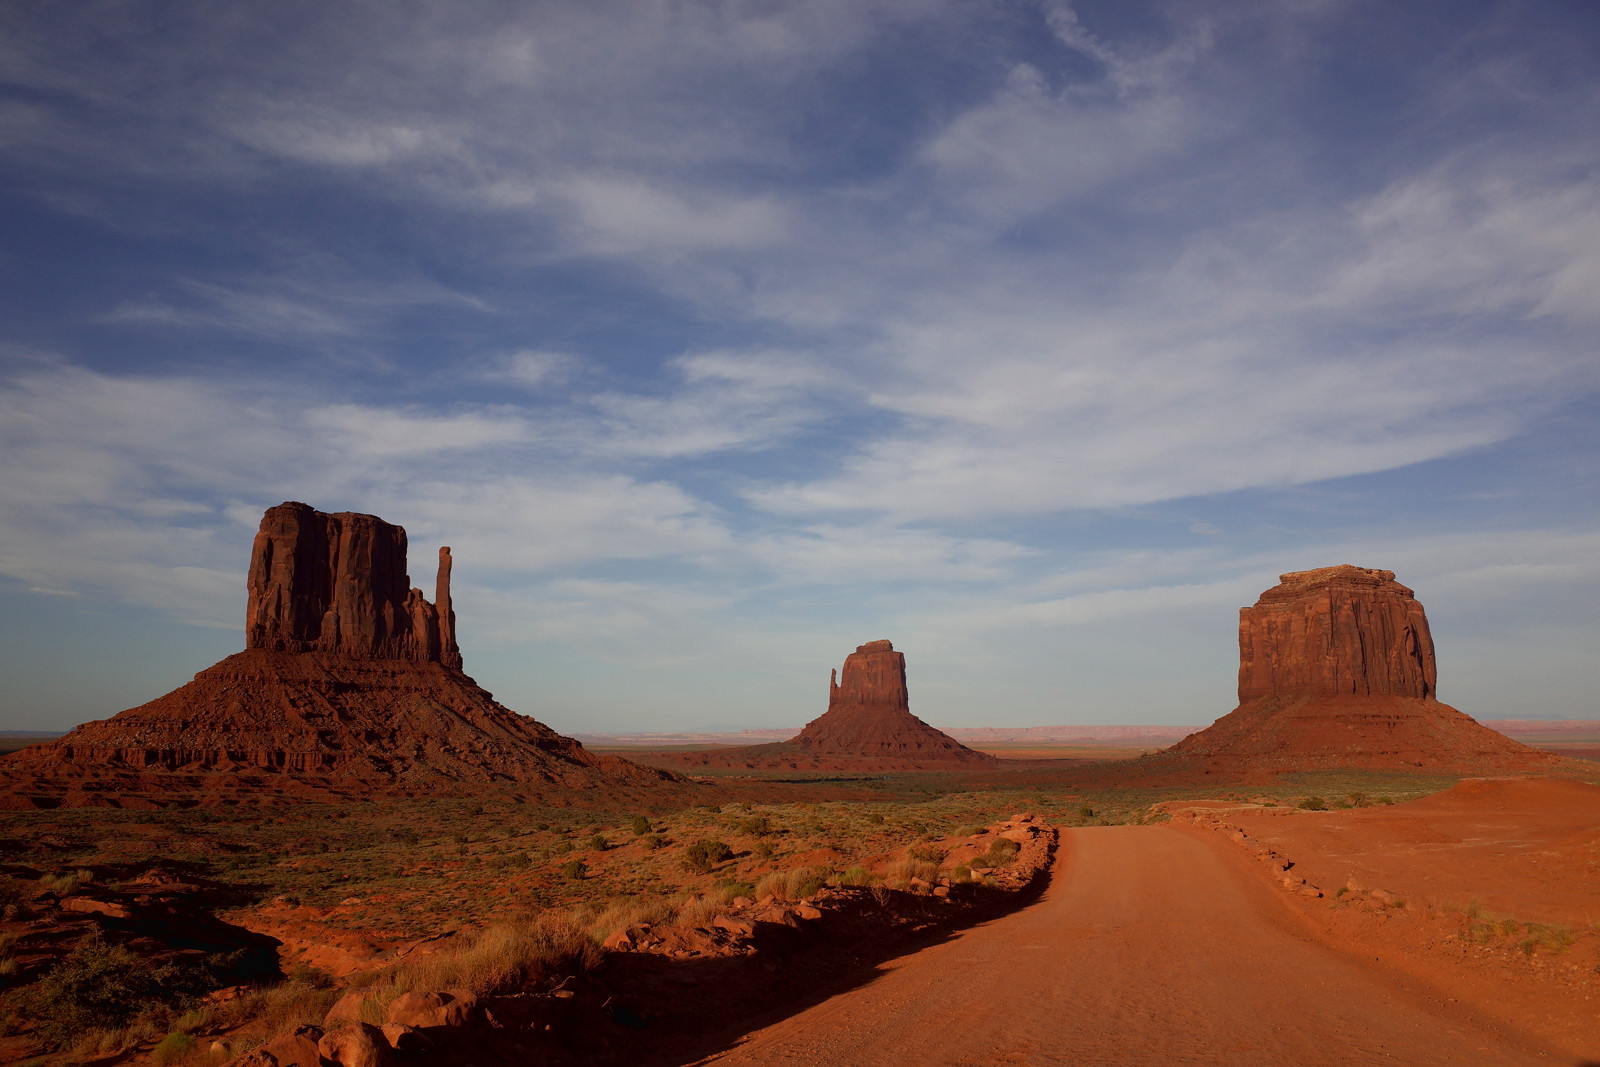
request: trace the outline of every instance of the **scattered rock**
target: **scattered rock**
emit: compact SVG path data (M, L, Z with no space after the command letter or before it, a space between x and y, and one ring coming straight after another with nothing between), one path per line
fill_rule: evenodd
M466 1026L474 1020L477 1010L477 998L470 993L456 992L414 992L401 995L390 1004L385 1022L426 1030L434 1028Z
M318 1044L324 1032L320 1027L303 1025L291 1032L274 1039L253 1050L235 1058L227 1063L224 1067L323 1067Z
M352 1023L324 1033L318 1044L318 1052L324 1060L339 1067L389 1067L394 1061L390 1044L380 1028L365 1023Z

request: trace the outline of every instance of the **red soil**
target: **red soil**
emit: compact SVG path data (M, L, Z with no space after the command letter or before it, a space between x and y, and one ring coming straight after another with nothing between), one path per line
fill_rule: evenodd
M1441 794L1405 804L1326 812L1252 808L1214 809L1205 820L1243 831L1246 848L1265 846L1294 864L1289 873L1323 892L1321 898L1284 893L1318 934L1344 951L1434 989L1440 999L1462 1003L1561 1048L1569 1058L1600 1059L1600 973L1600 936L1594 925L1600 914L1600 787L1559 779L1468 780ZM1533 936L1545 927L1570 933L1573 943L1540 942Z

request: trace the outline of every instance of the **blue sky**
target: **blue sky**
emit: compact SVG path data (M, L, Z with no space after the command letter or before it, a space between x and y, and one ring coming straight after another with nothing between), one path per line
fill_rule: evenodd
M1600 180L1600 8L1585 0L1497 3L1265 2L1193 3L808 0L804 3L38 3L0 12L0 727L64 727L151 699L241 645L245 563L260 511L284 500L377 513L411 532L414 581L428 589L433 546L452 544L466 668L509 705L568 731L798 725L824 711L827 673L858 643L887 636L908 654L913 710L937 725L1207 722L1233 707L1237 612L1282 572L1345 562L1394 569L1428 607L1440 651L1442 698L1479 717L1600 717Z

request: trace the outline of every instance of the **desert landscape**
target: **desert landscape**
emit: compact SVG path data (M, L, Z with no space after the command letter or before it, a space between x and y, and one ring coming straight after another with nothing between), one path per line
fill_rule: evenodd
M285 503L264 513L247 572L246 648L162 698L0 757L5 1060L242 1067L526 1062L616 1064L882 1062L888 1049L935 1063L1225 1062L1587 1062L1599 1047L1600 763L1520 743L1437 701L1433 645L1422 604L1389 572L1342 566L1289 574L1240 615L1239 709L1160 749L1155 728L973 730L970 747L912 715L909 660L886 639L860 644L832 674L826 711L794 736L755 745L714 744L716 737L591 749L497 703L463 673L450 595L451 551L442 548L434 601L408 586L406 532L376 517Z
M0 19L0 1067L1348 1067L1600 1064L1600 2L1581 0L411 0L399 4L9 0Z

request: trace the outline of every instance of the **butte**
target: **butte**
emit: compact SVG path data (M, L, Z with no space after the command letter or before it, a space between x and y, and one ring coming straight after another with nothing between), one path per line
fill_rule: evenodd
M586 750L580 743L501 705L463 671L450 595L451 554L441 547L434 603L409 584L406 530L365 513L322 513L303 503L289 502L267 510L254 541L248 579L245 649L198 673L191 682L165 696L0 759L0 805L12 807L103 806L136 807L292 797L332 799L366 795L460 795L494 788L555 803L571 802L576 791L615 791L681 781L676 775Z
M1564 763L1560 758L1515 742L1438 699L1434 645L1422 604L1390 571L1342 565L1280 575L1280 584L1262 593L1255 606L1240 609L1238 707L1204 730L1194 733L1150 760L1159 761L1179 757L1219 772L1277 772L1334 768L1423 769L1466 774L1550 771Z
M832 672L828 711L787 742L706 752L673 754L674 761L690 764L733 768L871 771L984 769L998 763L994 757L972 750L910 713L904 654L895 650L889 640L877 640L861 645L844 660L843 669Z

